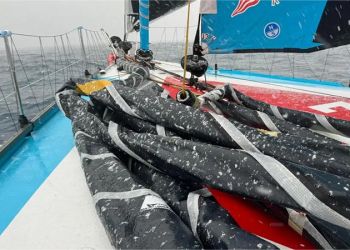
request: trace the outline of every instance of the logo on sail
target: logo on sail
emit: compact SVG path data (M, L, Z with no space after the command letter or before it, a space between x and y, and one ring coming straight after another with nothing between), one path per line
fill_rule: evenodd
M238 4L233 12L232 11L231 17L233 17L243 13L248 9L257 5L260 3L260 0L239 0ZM279 0L278 0L271 0L271 6L275 6L281 3L280 2Z
M239 0L239 2L234 11L232 12L231 17L233 17L240 14L244 13L246 10L259 4L260 0Z
M280 28L279 24L275 22L269 22L264 28L264 32L265 36L269 39L273 39L277 38L280 34L281 29Z
M203 41L204 40L215 41L216 40L216 36L213 35L208 33L202 33L201 37Z
M169 206L159 197L152 195L147 195L144 200L140 209L140 211L143 211L157 209L164 209L171 210Z

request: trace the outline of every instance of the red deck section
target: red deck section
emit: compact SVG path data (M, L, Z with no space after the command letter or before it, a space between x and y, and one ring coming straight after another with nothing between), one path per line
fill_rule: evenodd
M350 99L341 97L327 96L321 95L295 92L280 90L263 88L259 88L253 87L234 84L234 87L238 90L256 100L262 101L273 105L290 109L313 113L320 114L328 116L339 119L346 120L350 121L350 110L345 107L340 106L332 108L335 112L329 113L322 112L310 107L322 104L329 104L337 102L341 102L348 103L350 108Z
M291 227L263 209L263 207L258 205L251 201L244 199L241 197L222 192L215 189L210 189L210 191L221 206L227 210L240 227L246 231L260 236L293 249L317 249L314 245L305 238L294 231Z
M282 90L257 87L236 84L232 84L236 89L256 100L261 101L280 107L296 110L312 113L324 115L338 119L346 120L350 121L350 99L348 98L332 96L326 96L315 93L304 93ZM319 105L324 105L325 107L339 102L339 105L335 105L330 109L334 111L329 113L312 108L312 106ZM181 86L181 80L174 77L167 77L164 82L177 86ZM178 89L173 86L169 86L163 85L163 87L169 90L172 96L177 93ZM209 81L208 84L215 86L223 86L222 82ZM201 92L193 88L189 88L195 93L201 94Z

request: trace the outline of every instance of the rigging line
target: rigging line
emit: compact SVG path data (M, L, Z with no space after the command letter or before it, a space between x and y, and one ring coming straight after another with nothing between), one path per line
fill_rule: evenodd
M183 80L182 76L176 73L172 72L160 67L155 65L154 68L156 69L164 72L177 77Z
M165 29L165 39L164 43L166 54L166 58L169 58L170 48L168 48L167 34L167 30L165 27L164 31Z
M317 75L315 71L314 71L309 63L305 57L305 54L303 54L304 61L305 61L309 69L313 75L314 75L315 79L321 80L320 76Z
M58 42L57 43L57 39L58 38L54 37L55 49L56 52L56 48L57 49L59 60L61 66L64 65L64 64L61 53ZM63 71L63 83L65 80L65 71ZM56 72L55 73L56 75Z
M170 52L174 52L175 37L175 33L176 35L175 30L175 28L173 32L173 37L170 44L170 50L169 48L167 58L169 58Z
M89 32L89 34L90 38L89 38L91 42L93 52L94 52L95 57L95 61L98 65L99 59L99 57L98 50L95 43L94 39L91 32Z
M79 60L76 56L72 48L70 40L67 34L66 33L67 47L69 54L70 58L72 58L76 61ZM74 68L77 75L78 76L80 76L81 72L79 71L78 67L77 67L74 65L72 65L72 73Z
M191 0L188 0L187 12L187 20L186 31L186 35L185 40L186 38L185 46L184 69L183 73L182 86L182 93L186 92L185 91L186 74L187 62L188 45L189 35L189 26L190 14L190 10Z
M9 69L12 70L16 71L15 58L15 56L13 44L13 40L12 39L11 49L11 53L13 65L14 68L12 69L13 68ZM19 109L19 103L17 99L17 95L16 98L16 104L17 108L16 110L18 113ZM15 87L13 86L14 90L15 91L11 93L16 94L16 92L17 92ZM20 83L17 78L17 82L18 88ZM20 91L18 91L19 93L17 94L20 94ZM20 98L19 95L18 98Z
M108 66L106 64L105 57L102 50L97 37L96 32L92 33L93 38L95 42L97 51L99 56L99 64L102 66L100 67L104 67Z
M62 68L58 69L56 73L57 73L63 71L64 71L69 68L83 61L81 60L77 60L79 61L76 61ZM25 86L21 87L20 86L20 90L26 89L26 88L34 85L40 82L44 78L40 78L42 79L39 79ZM14 94L14 92L6 96L6 98ZM51 73L50 72L50 76L54 74L55 74L55 72Z
M169 82L168 82L164 79L158 76L154 75L152 75L152 81L159 84L173 87L174 88L181 90L183 88L179 85L177 85L173 83ZM200 94L192 93L196 96L200 96ZM154 79L157 78L159 79Z
M294 79L295 77L295 54L293 54L292 59L292 64L293 62L292 66L293 64L292 68L293 72L292 70L293 76Z
M57 67L57 53L55 45L54 44L54 63L55 61L54 66L54 84L55 94L57 90L57 77L56 73ZM55 44L55 40L52 42Z
M174 46L174 51L176 51L176 55L178 59L180 57L179 54L179 44L178 40L179 42L178 36L179 38L179 33L178 28L175 28L174 35L176 38L176 40Z
M252 59L252 55L250 52L249 57L248 63L249 71L251 74L251 69Z
M175 37L174 31L172 37L169 48L167 51L167 56L168 60L170 57L170 53L173 53L174 51L174 47L173 43L174 45L174 39L175 39L174 35Z
M165 41L164 43L162 42L166 31L165 28L164 28L161 35L160 40L160 44L165 44ZM157 51L159 50L156 50L155 53L155 58L159 58L160 54L159 56Z
M321 79L321 82L324 78L324 75L326 70L329 54L331 49L328 49L327 52L325 61L321 77L320 81Z
M164 31L165 31L164 35L165 33L164 39L164 43L165 49L169 54L169 51L167 47L167 30L165 27ZM168 59L168 55L167 53L167 57Z
M96 33L96 32L91 33L93 34L94 40L96 44L99 56L100 56L100 59L98 60L102 61L103 59L103 53L101 49L101 47L98 40Z
M178 56L179 58L178 53L178 32L177 28L174 28L172 43L171 47L174 54L174 56L176 59L177 61Z
M98 61L97 57L96 52L94 49L94 46L91 40L90 36L90 32L89 32L85 30L86 34L86 36L89 48L90 48L91 58L92 56L91 62L89 59L88 62L89 66L95 64L92 62L96 62ZM95 65L96 67L96 64Z
M35 95L34 91L30 85L30 81L24 66L24 64L21 57L20 56L19 52L12 37L11 38L11 42L12 46L14 49L16 53L18 58L23 71L26 79L29 85L26 86L30 86L31 91L35 101L36 106L38 109L38 111L40 111L39 104L38 106L38 101Z
M70 68L71 72L72 75L69 77L75 76L75 72L76 74L76 76L79 77L82 75L81 71L79 71L78 67L74 66L76 65L71 63L73 61L79 61L80 59L76 55L71 45L70 37L67 34L66 37L66 43L69 59Z
M218 65L217 54L214 54L214 64ZM233 57L232 56L232 58L233 58Z
M66 35L67 44L68 48L68 51L70 51L70 55L73 55L74 59L77 59L77 57L71 45L70 39L69 38L67 34Z
M92 69L90 67L90 62L95 61L96 61L96 55L94 53L94 49L93 51L91 40L90 42L89 34L87 30L85 30L86 43L86 47L84 43L84 46L89 49L87 50L89 51L87 57L87 66L85 66L90 68L88 69Z
M271 64L271 68L269 70L269 75L273 74L272 73L273 68L275 61L276 53L273 53L273 56Z
M93 57L91 61L89 61L90 66L91 65L95 65L97 68L100 67L98 51L97 52L95 44L93 38L93 37L91 32L87 32L86 35L87 38L90 44L91 52L91 56Z
M67 55L63 39L63 36L60 36L62 48L65 61L65 65L68 65L69 64L68 61ZM68 79L69 71L68 73L69 69L67 67L67 71L65 73L67 74L67 78L65 79Z
M99 43L98 38L96 34L96 32L95 32L91 34L95 35L94 36L94 41L95 41L98 52L100 59L98 60L102 62L100 63L102 63L104 59L103 52L101 48L101 44Z
M61 37L63 38L61 39L65 39L64 52L65 50L66 60L66 65L70 65L71 63L72 59L73 61L71 54L69 50L67 37L65 35ZM67 76L68 78L72 76L73 76L73 71L71 66L69 66L67 69ZM69 76L68 74L68 70L70 71Z
M0 91L3 97L3 98L4 99L0 100L1 101L3 100L5 104L8 111L8 115L9 114L13 124L17 132L18 130L17 123L15 121L13 117L12 113L8 104L6 100L6 98L0 85Z
M265 69L267 72L269 70L268 63L266 56L266 55L264 52L263 55L265 63L266 68Z
M60 65L63 65L63 63L61 55L57 41L57 39L58 38L54 37L54 41L55 53L57 49L58 55L58 57Z
M237 61L237 57L238 55L237 54L233 54L231 58L230 56L232 63L232 70L236 69L235 64L236 66ZM217 60L216 62L217 58L215 53L214 59L216 64L217 64Z
M43 60L41 48L40 49L41 55L40 60L41 58L41 73L40 71L42 78L41 76L41 80L39 82L43 81L42 82L42 86L41 84L42 90L42 100L41 98L42 104L41 102L42 106L42 109L44 109L44 101L45 97L44 99L45 93L45 76L43 68L44 68L43 64ZM39 37L38 36L39 42L40 43L41 38Z
M96 38L100 47L100 51L101 49L102 55L105 51L106 47L107 46L109 45L104 45L102 41L102 39L100 35L100 31L96 31Z
M87 51L86 59L87 57L86 67L88 67L88 61L89 61L91 56L92 56L90 44L90 41L88 37L87 30L84 30L85 36L86 45L85 47Z
M293 58L293 62L290 57L291 53L287 53L288 59L290 66L289 64L290 68L290 72L293 78L294 78L294 56Z
M15 35L29 37L36 37L34 38L40 37L47 38L58 37L62 35L68 34L75 31L76 30L78 29L76 28L74 29L73 29L67 32L61 34L53 35L34 35L30 34L16 33L12 33L12 35Z
M167 73L180 79L182 79L182 76L178 74L164 69L158 66L154 66L154 68L163 72ZM216 88L214 87L216 86L213 86L207 83L207 89L205 90L210 91ZM168 83L165 82L165 80L164 80L164 84L174 86L180 87L179 85ZM158 76L152 75L152 77L156 77ZM162 78L158 77L158 78L163 80ZM186 89L186 84L185 87ZM186 80L187 82L187 79Z
M99 30L94 30L83 28L82 29L89 32L95 32Z
M110 47L107 47L110 45L104 41L106 40L104 39L102 39L101 34L102 36L101 32L103 31L99 31L98 33L97 31L97 35L99 39L101 46L103 49L104 50L109 51L107 52L112 52L113 54L113 49L111 48L107 50L105 49Z
M46 58L45 53L43 46L41 37L39 38L40 44L41 54L43 61L42 61L44 64L46 70L46 74L48 78L51 90L52 94L54 95L53 89L52 86L52 82L50 77L49 66L48 66Z

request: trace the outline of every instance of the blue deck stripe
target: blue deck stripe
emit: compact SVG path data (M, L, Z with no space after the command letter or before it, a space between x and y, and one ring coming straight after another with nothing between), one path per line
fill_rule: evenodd
M62 112L56 112L48 121L33 131L31 136L25 138L24 142L10 158L0 167L0 236L6 228L29 199L66 155L70 152L74 146L70 120L63 116Z
M298 78L294 78L281 76L271 75L272 76L259 73L246 72L242 71L234 70L222 69L216 70L216 75L221 76L246 80L256 81L263 82L265 81L271 83L286 84L317 87L323 86L321 87L339 87L343 88L346 87L342 84L337 82L323 81L308 79ZM208 74L215 75L215 71L212 68L208 69Z

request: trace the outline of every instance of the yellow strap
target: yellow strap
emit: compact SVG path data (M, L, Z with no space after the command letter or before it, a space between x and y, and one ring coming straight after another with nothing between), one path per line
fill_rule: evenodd
M77 88L76 89L79 93L87 95L89 95L94 92L98 91L105 88L106 87L112 85L112 84L110 81L106 80L94 80L96 81L92 81L82 84L77 84Z
M281 133L279 132L274 131L270 131L263 129L259 129L257 130L263 133L263 134L268 135L274 137L279 137L277 136Z
M189 38L189 26L190 14L190 10L191 0L188 0L187 18L186 33L186 37L185 50L184 55L185 53L184 62L184 68L182 84L182 92L185 91L186 87L185 88L186 77L187 59L188 48Z

